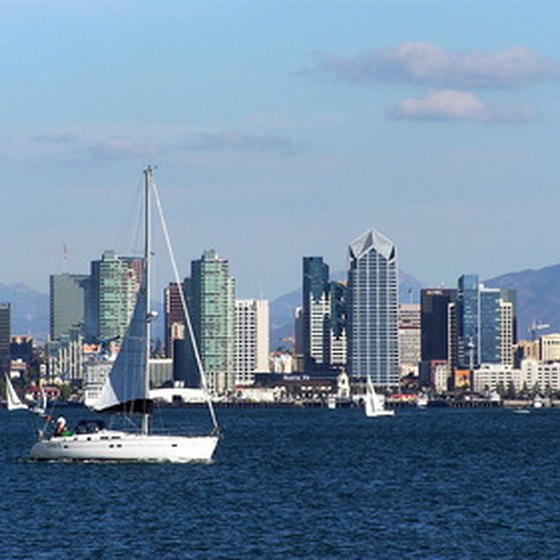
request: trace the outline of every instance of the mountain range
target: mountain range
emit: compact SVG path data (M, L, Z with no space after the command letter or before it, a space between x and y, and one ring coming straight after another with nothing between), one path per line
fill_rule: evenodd
M531 269L505 274L483 281L487 287L511 288L517 293L518 338L529 338L529 329L533 323L549 325L547 329L540 332L560 332L560 264L535 270ZM37 341L45 341L49 331L49 296L21 283L10 285L0 284L0 302L11 303L11 330L13 334L32 334ZM301 306L302 294L300 287L277 298L270 303L270 327L271 349L286 345L284 340L294 335L294 316L295 308ZM419 302L420 289L428 287L414 277L401 271L400 276L400 303ZM339 272L332 275L333 280L342 280L346 273Z

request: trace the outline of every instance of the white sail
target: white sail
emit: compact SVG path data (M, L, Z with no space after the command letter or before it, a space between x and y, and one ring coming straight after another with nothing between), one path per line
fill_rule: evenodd
M6 391L7 409L10 411L28 409L28 406L22 403L14 388L8 375L6 373L5 377Z
M376 392L370 377L368 376L367 380L365 402L364 400L366 417L393 416L395 411L386 409L385 404L385 399L384 395L381 395Z
M123 344L97 401L93 406L94 409L100 411L112 409L121 406L126 410L126 404L140 401L146 398L145 392L146 342L145 328L148 318L146 290L143 283L138 292L136 303Z

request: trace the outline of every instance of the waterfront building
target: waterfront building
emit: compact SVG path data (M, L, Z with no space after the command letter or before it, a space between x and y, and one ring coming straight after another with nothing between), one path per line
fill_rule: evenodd
M474 370L474 388L478 393L487 390L507 390L511 387L515 392L526 391L535 394L548 394L552 391L560 391L560 362L542 362L532 359L523 359L519 368L501 364L486 364Z
M542 362L549 362L560 361L560 333L552 333L541 336L538 342L539 346L539 357Z
M90 279L86 288L85 313L85 334L87 338L98 340L122 339L125 335L140 285L142 259L134 257L118 257L114 251L105 251L100 260L92 261Z
M254 373L270 371L269 356L269 307L268 300L244 299L235 301L235 329L234 362L235 385L252 385L254 381Z
M48 366L48 375L51 381L60 380L71 382L79 380L83 380L83 338L80 332L79 328L73 328L66 334L61 334L56 340L49 340L47 344Z
M372 228L353 240L349 248L348 299L348 368L350 376L364 381L369 375L376 386L393 387L399 385L398 310L398 276L396 248L392 242Z
M226 259L220 258L214 250L206 250L200 259L191 262L191 276L185 279L185 292L194 332L210 390L218 394L224 394L233 391L235 383L234 368L234 328L235 306L235 279L229 275L229 263ZM193 383L187 380L186 387L198 386L196 376L198 370L190 342L186 336L187 375L193 375Z
M11 355L11 305L8 303L0 303L0 374L10 373Z
M50 276L49 283L50 325L50 336L51 340L58 340L62 337L69 334L72 330L78 329L83 333L84 322L85 318L84 304L85 300L85 291L89 277L88 275L64 273Z

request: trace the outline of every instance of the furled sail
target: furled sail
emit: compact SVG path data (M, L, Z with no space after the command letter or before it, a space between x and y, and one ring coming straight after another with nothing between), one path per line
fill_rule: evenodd
M147 299L144 281L138 292L136 303L128 329L121 348L103 388L101 394L94 406L97 411L112 411L121 410L125 412L141 412L145 410L146 402L145 386L147 345L146 344L146 324L148 320Z

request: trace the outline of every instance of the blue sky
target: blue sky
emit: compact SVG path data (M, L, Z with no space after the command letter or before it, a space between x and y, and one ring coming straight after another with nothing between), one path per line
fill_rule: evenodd
M429 285L453 285L462 273L478 273L482 278L559 263L558 234L560 227L560 40L558 34L560 3L539 1L235 1L0 1L0 153L2 201L0 283L24 282L46 293L50 273L85 271L108 247L126 255L134 250L125 232L145 164L158 164L157 178L182 275L188 275L191 260L210 247L230 261L240 297L276 297L300 285L302 256L322 255L334 271L345 268L349 242L373 226L397 245L401 269Z

